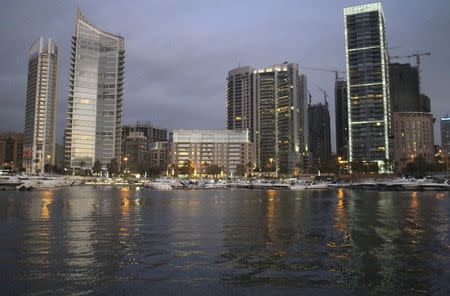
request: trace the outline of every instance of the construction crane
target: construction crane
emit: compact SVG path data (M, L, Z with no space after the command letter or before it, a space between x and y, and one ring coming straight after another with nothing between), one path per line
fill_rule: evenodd
M334 73L335 75L336 80L338 80L338 73L344 73L346 72L336 70L321 68L310 67L302 66L301 68L317 71L328 72Z
M421 52L423 53L416 52L418 53L408 55L406 56L394 56L389 58L391 59L395 59L410 58L415 57L416 59L417 70L418 74L419 86L420 89L420 70L421 56L430 56L431 54L431 52Z
M317 88L324 94L325 105L328 105L327 96L327 92L320 87Z

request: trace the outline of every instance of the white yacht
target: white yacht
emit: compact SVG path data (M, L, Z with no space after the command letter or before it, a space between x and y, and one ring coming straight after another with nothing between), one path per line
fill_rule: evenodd
M184 186L178 181L174 179L162 178L158 179L153 180L155 181L144 183L144 187L145 187L157 190L172 190L175 188L179 188Z

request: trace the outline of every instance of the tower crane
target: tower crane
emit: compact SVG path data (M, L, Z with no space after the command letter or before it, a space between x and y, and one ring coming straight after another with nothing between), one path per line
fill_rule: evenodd
M338 79L338 74L341 73L345 73L344 71L340 71L336 70L323 68L310 67L302 66L304 67L300 67L302 68L310 70L326 72L330 72L335 74L335 77L337 81Z
M327 96L327 92L320 87L317 88L324 94L325 105L328 105Z

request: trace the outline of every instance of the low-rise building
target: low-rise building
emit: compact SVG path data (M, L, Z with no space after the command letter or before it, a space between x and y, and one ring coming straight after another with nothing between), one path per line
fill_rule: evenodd
M123 160L122 169L125 171L129 171L133 173L145 173L149 168L149 158L147 144L147 139L142 132L130 132L124 142Z
M221 175L233 176L239 175L254 163L252 144L248 130L184 130L180 129L173 132L170 155L171 159L172 172L175 173L184 167L188 166L188 171L190 175L197 176L207 175L209 167L217 167L221 169Z
M413 160L419 155L426 159L429 163L434 161L435 153L434 138L433 127L434 119L431 113L425 112L394 112L393 121L394 119L394 159L398 168L401 169L409 162Z

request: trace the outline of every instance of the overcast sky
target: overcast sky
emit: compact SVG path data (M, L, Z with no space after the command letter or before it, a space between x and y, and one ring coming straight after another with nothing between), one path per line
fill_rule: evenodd
M137 120L148 120L160 126L170 128L224 128L225 110L225 81L228 71L240 65L262 67L286 61L298 63L301 71L308 76L308 86L316 103L323 99L318 86L329 92L333 144L334 140L334 77L332 73L302 70L302 66L345 70L343 15L343 7L367 3L362 1L301 0L285 1L280 0L266 1L171 1L116 1L23 0L17 1L3 1L0 14L0 131L22 131L24 124L28 49L39 36L53 38L60 49L60 67L57 118L57 142L62 142L62 135L66 120L70 47L70 39L74 32L76 7L80 8L91 23L106 31L119 34L125 37L126 56L124 110L124 123L131 123ZM419 51L431 51L432 55L422 59L422 91L430 96L433 112L437 120L435 126L437 144L440 144L439 118L450 111L450 0L415 1L409 0L383 2L387 25L388 45L392 48L391 55L406 55Z

